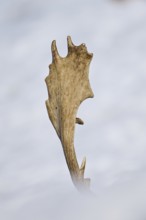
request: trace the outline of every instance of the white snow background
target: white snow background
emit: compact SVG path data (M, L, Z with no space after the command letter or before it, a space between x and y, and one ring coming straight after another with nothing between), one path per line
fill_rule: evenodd
M76 0L72 1L62 0L6 0L0 1L0 114L0 220L7 220L87 220L146 220L146 1L138 0L118 2L110 0ZM84 126L76 126L75 139L75 146L79 164L86 155L87 161L85 176L91 178L91 190L96 194L92 196L84 196L77 192L71 181L60 142L48 118L45 103L48 96L44 78L49 74L48 66L52 60L50 47L52 40L56 39L59 52L62 57L67 55L67 45L66 38L68 34L72 36L73 43L77 45L85 43L89 52L93 52L94 56L90 68L90 81L95 97L87 100L80 106L78 114L85 122Z

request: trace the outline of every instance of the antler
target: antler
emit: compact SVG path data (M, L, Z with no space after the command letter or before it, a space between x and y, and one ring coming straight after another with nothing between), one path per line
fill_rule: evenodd
M86 44L82 44L79 46L75 46L72 42L71 37L67 36L68 48L68 55L64 58L60 57L56 45L56 41L53 41L51 49L52 51L52 64L48 65L50 70L48 75L45 80L47 85L49 99L46 101L46 105L49 117L53 125L62 144L63 149L66 160L70 173L73 182L78 189L85 188L89 188L90 179L84 179L84 174L86 162L86 158L84 158L82 162L81 167L79 167L74 147L74 139L75 123L82 124L84 123L80 118L76 118L77 111L81 102L88 98L92 98L94 96L90 86L89 79L88 80L89 67L93 54L87 52Z

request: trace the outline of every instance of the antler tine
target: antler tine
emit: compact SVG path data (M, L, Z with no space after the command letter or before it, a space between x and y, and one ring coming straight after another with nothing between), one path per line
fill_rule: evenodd
M53 40L52 42L51 49L52 53L52 57L53 61L59 59L60 57L59 53L58 52L56 44L56 40Z
M72 41L71 36L68 36L67 39L68 45L69 47L73 47L74 45Z
M82 161L82 163L80 169L81 175L84 176L85 169L86 163L86 157L84 157Z
M70 52L71 48L72 48L76 45L74 45L70 36L68 36L67 39L68 48L68 52Z

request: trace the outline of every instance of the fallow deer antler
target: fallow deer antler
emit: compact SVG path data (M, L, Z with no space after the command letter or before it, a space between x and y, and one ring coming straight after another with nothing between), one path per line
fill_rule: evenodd
M71 176L73 182L78 189L82 187L88 188L89 186L90 179L84 179L84 175L86 160L84 157L81 167L79 167L74 147L74 139L75 123L82 124L84 123L80 118L76 118L77 111L81 102L88 98L92 98L94 96L90 85L88 77L89 73L89 67L93 54L87 52L85 44L81 44L80 46L75 46L72 42L71 37L67 36L68 48L68 55L64 58L60 57L58 53L56 45L56 41L53 41L51 49L52 51L52 63L49 67L49 74L45 79L47 86L49 99L46 102L47 109L49 117L53 125L62 144L63 149L66 160Z

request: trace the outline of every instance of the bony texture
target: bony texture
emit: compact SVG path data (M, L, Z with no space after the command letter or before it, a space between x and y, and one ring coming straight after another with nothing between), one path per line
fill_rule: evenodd
M79 46L75 46L72 42L71 37L67 37L68 47L68 55L64 58L60 57L56 45L56 41L53 41L51 46L52 54L52 64L49 65L49 74L45 79L47 86L49 99L46 102L47 109L49 117L62 144L63 149L66 160L71 176L73 182L78 189L84 189L89 188L90 179L84 178L84 174L86 162L86 159L84 158L80 167L79 167L74 147L74 139L75 123L82 124L84 123L80 118L76 118L77 112L79 106L85 99L94 97L88 77L89 73L89 67L93 54L89 53L84 43Z

